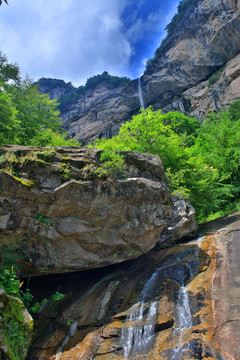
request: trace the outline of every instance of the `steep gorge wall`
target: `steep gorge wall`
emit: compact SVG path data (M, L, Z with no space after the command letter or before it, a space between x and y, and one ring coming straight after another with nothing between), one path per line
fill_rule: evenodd
M166 42L156 58L151 63L141 78L143 98L146 106L152 105L155 110L161 108L165 111L178 110L200 118L209 111L223 108L240 95L239 88L239 82L240 66L239 62L240 42L240 1L220 0L198 0L184 16L177 26L173 34ZM102 93L95 92L94 96L88 99L82 97L72 104L68 111L63 114L64 125L70 134L77 137L83 144L103 136L110 137L118 133L120 125L127 120L134 114L138 113L140 106L138 92L138 81L134 80L126 86ZM210 78L221 67L225 67L212 85Z

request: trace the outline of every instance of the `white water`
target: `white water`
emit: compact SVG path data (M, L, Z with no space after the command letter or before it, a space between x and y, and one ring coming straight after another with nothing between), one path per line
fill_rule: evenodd
M145 303L141 302L139 307L134 307L131 312L127 321L129 326L123 329L122 336L122 342L124 345L124 357L128 359L129 356L144 352L151 345L151 341L155 332L154 329L156 321L157 309L157 302L153 302L148 309L147 314L145 314L146 310Z
M183 344L183 337L185 331L193 326L192 319L191 310L189 300L188 289L187 285L184 287L184 274L182 274L181 284L181 288L179 289L177 303L177 327L174 329L178 337L177 343L177 347L173 349L171 356L171 360L178 360L183 359L184 354L189 350L189 344ZM200 237L198 245L195 251L195 258L198 262L199 251L201 244L202 239ZM194 276L194 272L192 268L190 261L188 265L190 273L190 278L192 282Z
M139 97L140 105L144 110L145 108L144 102L143 98L141 84L141 80L139 76L138 81L138 89Z
M152 291L155 287L157 279L157 270L147 282L143 288L141 295L141 299L140 303L134 306L130 311L129 318L127 319L126 326L122 331L121 341L123 345L124 349L124 356L127 360L131 355L133 355L140 353L144 353L151 345L155 331L155 327L157 315L157 301L153 302L149 305L145 300L148 295L152 293Z
M168 277L167 273L171 273L171 268L176 268L175 271L176 277L173 278L180 284L180 287L177 295L176 308L176 325L173 331L173 338L176 339L175 346L177 346L168 353L168 359L175 360L184 359L185 354L189 349L189 344L184 344L184 333L193 326L189 297L188 286L184 284L186 277L190 278L190 283L193 279L198 266L199 244L194 251L192 259L186 262L178 258L173 258L172 262L165 263L163 267L157 269L146 283L144 286L140 296L141 302L137 304L130 309L129 317L126 321L126 327L122 329L121 342L123 345L125 359L137 359L137 354L143 354L151 350L154 340L156 319L157 321L158 302L156 301L149 303L154 296L158 284L161 278ZM201 238L197 241L201 242Z

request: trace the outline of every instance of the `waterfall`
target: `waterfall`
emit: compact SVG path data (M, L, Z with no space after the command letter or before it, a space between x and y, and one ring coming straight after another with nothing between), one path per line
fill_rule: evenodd
M140 76L138 79L138 89L139 97L140 105L144 110L145 108L144 102L142 94L141 81Z
M158 306L158 301L156 300L157 290L163 280L167 278L176 281L179 285L179 289L177 293L175 312L175 326L172 333L173 338L175 342L175 348L171 349L166 356L172 360L179 360L184 358L186 352L189 351L189 344L184 344L184 333L193 326L188 287L185 280L192 281L199 265L199 246L200 238L194 250L189 254L188 250L183 249L179 256L174 255L170 257L158 268L155 271L145 284L139 297L140 301L129 310L128 316L123 327L120 341L123 347L125 359L136 359L141 354L147 354L152 348L155 338L155 325L157 324Z
M146 301L146 296L151 295L152 291L154 290L157 279L157 270L147 282L143 288L141 295L141 301L130 309L130 313L126 323L127 326L122 330L121 342L122 342L124 350L124 356L127 360L131 356L140 353L145 353L150 349L154 335L155 331L155 327L157 315L157 301L153 302L149 305Z
M184 354L189 350L189 344L183 344L183 336L185 331L193 326L192 319L191 310L189 300L188 290L188 286L184 284L184 273L181 273L181 286L178 292L177 304L176 308L177 312L177 327L173 330L177 335L177 347L172 350L171 356L171 360L178 360L183 359ZM190 274L190 280L192 281L194 277L194 269L199 262L199 257L198 259L200 246L202 240L202 236L198 240L199 244L194 253L195 261L188 261L188 266ZM180 261L180 259L177 260Z

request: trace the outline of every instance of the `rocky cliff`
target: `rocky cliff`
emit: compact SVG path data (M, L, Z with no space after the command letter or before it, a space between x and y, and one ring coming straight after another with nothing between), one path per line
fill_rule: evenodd
M103 150L73 147L65 148L35 148L20 146L1 147L0 198L0 247L11 247L22 255L22 268L25 275L34 275L67 272L101 267L135 258L149 251L159 242L164 246L170 246L174 241L195 231L197 227L194 210L189 203L171 196L167 185L163 167L161 161L157 156L133 152L119 152L123 159L123 166L120 173L101 176L102 163L100 158Z
M201 119L208 111L221 109L229 104L235 98L239 96L240 70L239 60L240 44L240 2L236 0L210 1L200 0L195 2L185 14L161 49L157 51L157 57L150 63L141 79L143 99L146 106L152 105L155 110L161 108L165 111L178 110ZM138 113L140 106L138 91L138 81L134 80L126 86L115 89L109 91L101 86L85 96L81 96L74 102L62 114L64 125L70 134L77 137L83 144L96 138L105 136L110 137L118 132L120 124L130 119L132 115Z
M83 360L96 359L100 360L135 359L161 360L168 359L216 359L221 360L240 359L240 349L239 260L238 262L239 246L240 220L239 213L231 216L211 222L203 230L206 234L186 244L182 244L160 251L154 251L135 260L96 271L96 270L57 277L33 279L32 289L40 299L60 287L66 298L57 303L45 302L38 312L35 339L30 350L29 359L56 360L74 359Z

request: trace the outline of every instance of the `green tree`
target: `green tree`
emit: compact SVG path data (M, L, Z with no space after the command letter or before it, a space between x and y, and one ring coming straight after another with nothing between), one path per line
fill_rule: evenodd
M18 65L16 64L9 63L7 58L5 54L2 54L1 50L0 52L0 85L2 86L6 85L9 81L9 80L13 80L14 82L18 82L20 79L20 71Z
M0 144L7 143L14 143L15 140L15 136L19 123L17 119L17 111L12 101L12 99L11 95L7 93L2 89L0 89Z
M48 95L39 93L37 86L33 86L31 80L27 79L10 88L13 103L17 111L17 119L20 126L16 130L15 139L19 145L29 145L30 143L34 143L34 139L38 137L39 132L49 128L56 132L60 132L60 126L61 126L58 109L56 111L57 103L55 100L50 100Z
M216 115L210 114L203 127L196 119L187 117L179 112L171 112L164 114L160 111L153 111L149 108L141 111L139 115L133 117L131 121L123 124L118 135L109 140L102 139L95 142L95 146L101 149L118 150L132 150L157 154L162 160L172 191L180 196L189 198L194 206L199 220L203 221L211 214L225 208L239 193L239 170L240 160L239 156L240 142L240 104L234 103L228 111Z

